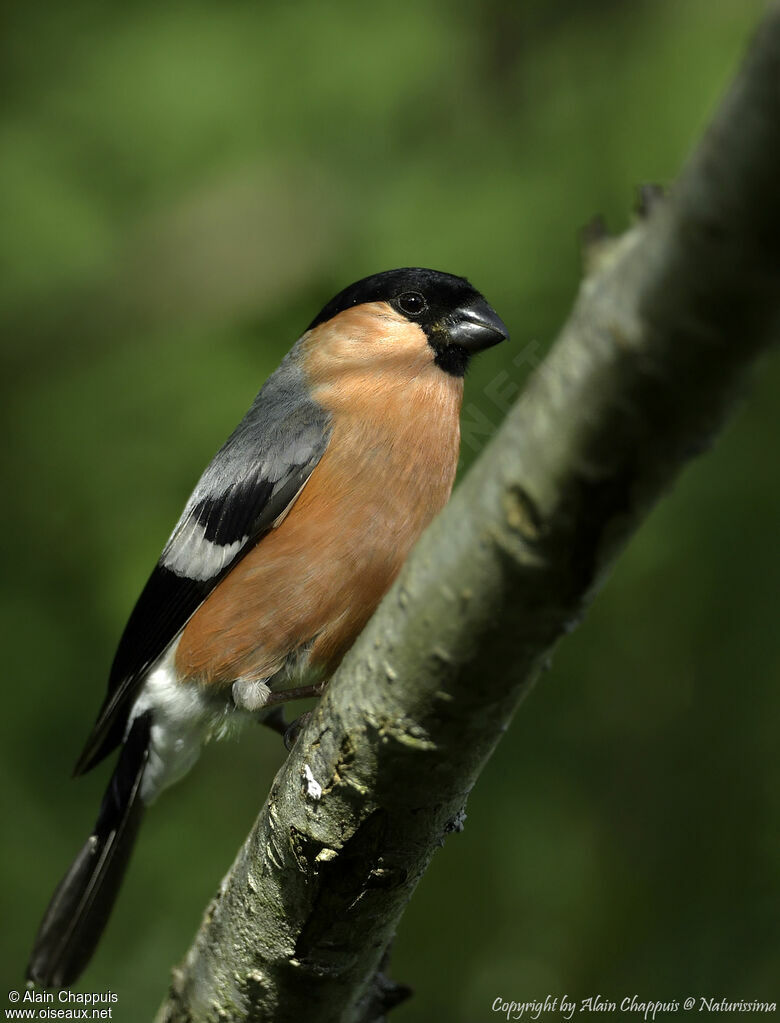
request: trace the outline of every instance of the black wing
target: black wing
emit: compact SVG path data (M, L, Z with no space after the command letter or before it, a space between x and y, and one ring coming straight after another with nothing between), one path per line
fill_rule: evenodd
M78 775L90 769L122 741L130 710L148 670L163 653L218 582L253 548L291 506L325 451L330 434L328 413L308 397L304 380L293 359L294 349L259 393L250 410L202 476L132 612L119 643L110 674L108 692L98 718L74 771Z

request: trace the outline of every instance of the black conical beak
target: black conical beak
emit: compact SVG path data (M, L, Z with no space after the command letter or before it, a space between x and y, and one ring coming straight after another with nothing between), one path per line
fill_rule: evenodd
M455 310L452 318L453 322L448 331L451 342L462 347L470 354L482 351L510 338L507 327L491 306L483 299L478 299Z

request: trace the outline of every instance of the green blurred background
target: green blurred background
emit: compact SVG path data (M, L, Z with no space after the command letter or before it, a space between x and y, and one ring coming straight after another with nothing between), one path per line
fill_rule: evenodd
M19 988L31 940L52 888L93 821L107 771L73 783L68 775L102 698L108 665L126 616L198 474L302 327L337 289L367 273L402 265L427 265L470 276L511 326L514 342L479 360L467 384L465 466L503 416L495 376L520 384L564 319L580 278L577 231L597 211L617 230L628 224L636 184L672 180L733 72L762 5L748 0L557 0L389 3L70 3L44 2L7 11L3 33L0 192L5 497L3 600L5 667L2 985ZM560 646L552 669L523 707L472 796L466 828L437 855L400 927L390 972L417 990L397 1022L490 1020L495 997L758 997L780 996L780 775L777 752L780 711L778 398L780 366L769 361L716 449L689 470L629 548L581 629ZM208 749L194 772L151 811L109 932L80 988L119 992L115 1020L148 1020L262 800L283 753L273 735L257 728L238 742Z

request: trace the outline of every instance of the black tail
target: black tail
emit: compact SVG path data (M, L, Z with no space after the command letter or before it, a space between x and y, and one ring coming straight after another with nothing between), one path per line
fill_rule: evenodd
M140 786L148 755L151 714L147 712L134 721L103 799L99 815L92 833L56 889L37 933L27 973L29 979L44 987L64 987L74 982L88 963L107 923L121 884L142 818L144 806L140 798Z

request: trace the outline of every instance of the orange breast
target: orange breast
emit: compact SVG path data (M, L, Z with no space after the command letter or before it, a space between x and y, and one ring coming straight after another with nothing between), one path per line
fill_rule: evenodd
M324 325L305 360L315 398L333 413L330 445L288 515L218 585L184 629L175 658L179 674L206 684L228 685L238 678L269 678L283 666L286 658L303 644L312 643L309 662L331 674L390 586L416 539L449 497L457 465L462 381L443 373L432 363L430 349L417 337L409 336L405 363L398 360L398 344L391 365L377 359L370 371L348 359L334 362L328 351L328 325ZM340 345L344 327L343 323L332 340ZM403 321L399 328L417 333L418 329ZM358 319L357 311L340 315Z

